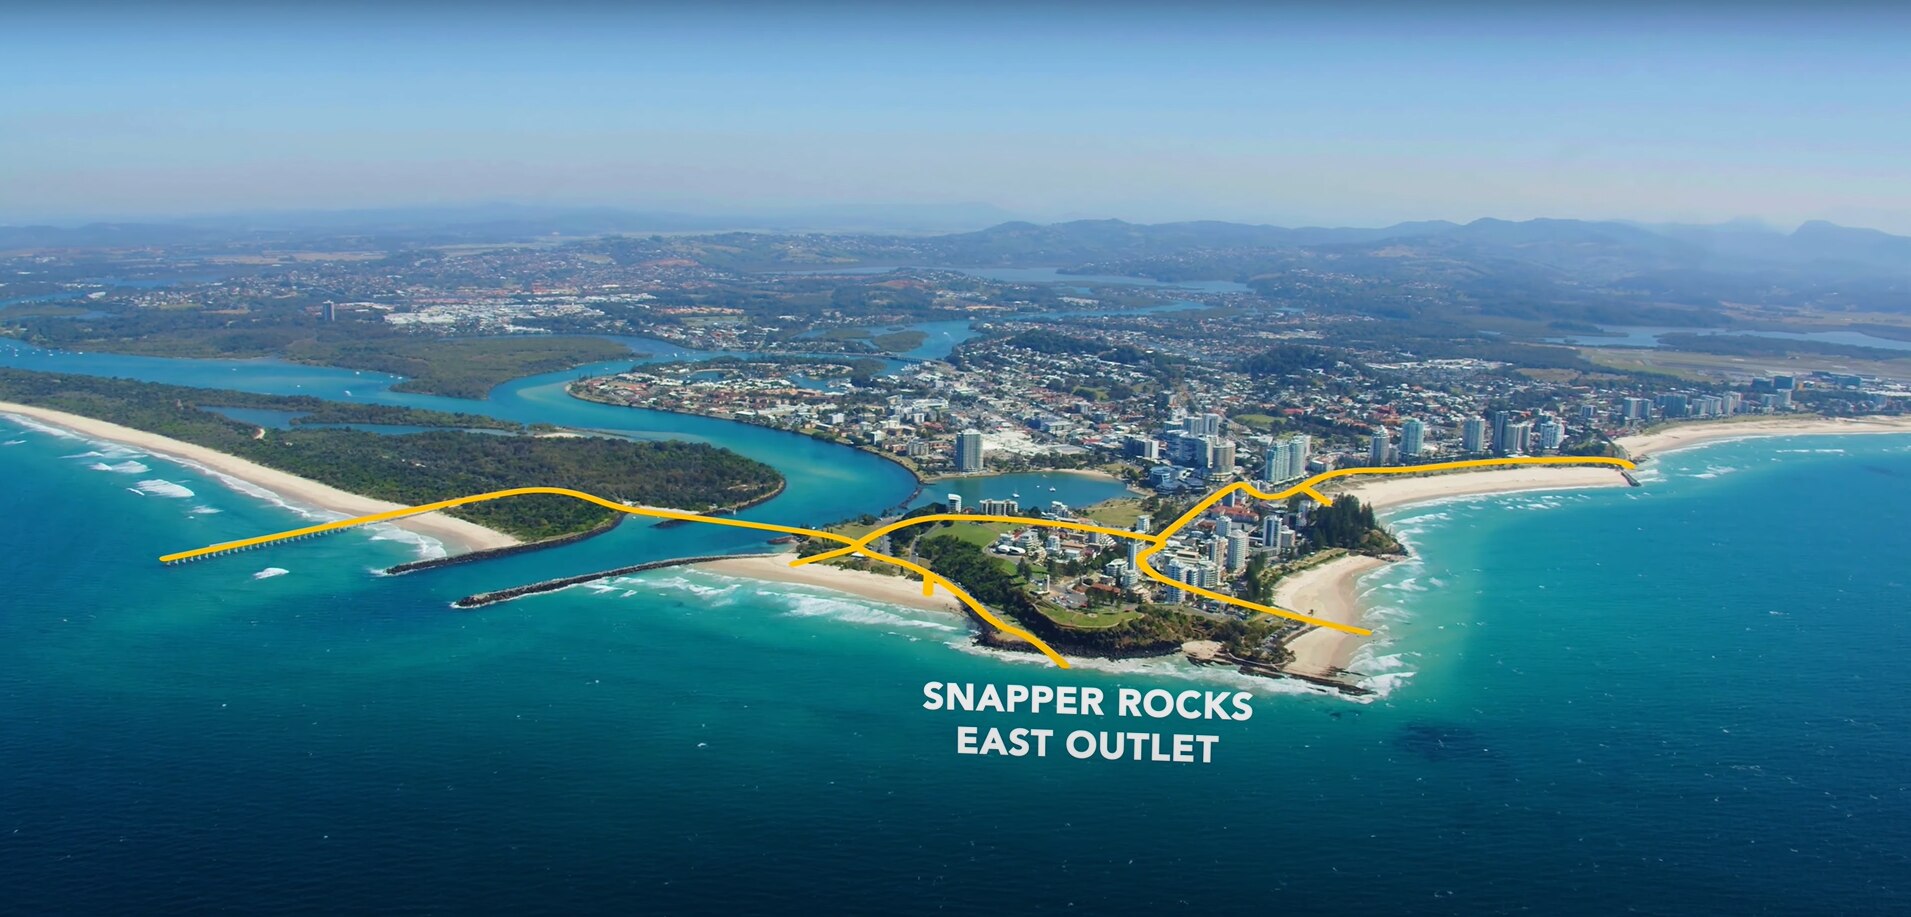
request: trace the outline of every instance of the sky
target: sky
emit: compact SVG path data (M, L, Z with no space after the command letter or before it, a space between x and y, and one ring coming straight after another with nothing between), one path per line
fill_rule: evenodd
M1304 5L812 4L593 5L552 1L494 5L314 3L279 12L253 5L67 4L10 12L0 51L0 223L149 219L226 213L508 202L750 214L828 205L986 204L1025 218L1220 219L1293 225L1382 225L1402 220L1561 217L1698 223L1752 217L1785 229L1812 218L1911 234L1911 15L1883 6L1659 6L1602 4L1564 13L1542 5Z

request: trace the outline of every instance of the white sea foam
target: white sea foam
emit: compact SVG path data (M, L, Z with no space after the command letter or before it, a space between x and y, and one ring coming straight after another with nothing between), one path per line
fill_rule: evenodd
M147 454L111 443L89 442L95 447L85 452L68 455L62 457L77 460L93 459L100 460L124 460L134 458L143 457Z
M191 498L196 495L193 491L182 485L163 479L150 479L140 481L137 486L140 491L147 494L179 499Z
M220 509L205 505L196 505L189 512L195 515L204 515L217 514L223 512Z
M285 568L275 567L267 567L253 574L252 577L255 581L284 575L291 572Z
M1405 668L1407 664L1404 653L1377 653L1372 650L1372 646L1368 645L1361 648L1350 661L1349 668L1361 672L1376 675L1399 670Z
M1382 674L1362 679L1356 684L1373 692L1371 699L1378 700L1385 699L1417 673L1410 671L1401 671Z
M434 559L444 557L448 553L441 541L388 523L377 523L363 527L371 533L370 541L390 541L414 545L417 559Z
M127 474L143 474L151 472L151 467L136 461L129 460L110 465L103 462L95 462L88 467L93 470Z
M190 460L172 456L161 456L170 461L205 474L230 490L288 511L308 520L319 522L339 521L351 517L345 514L320 509L293 502L273 491ZM360 527L371 534L370 539L374 541L390 541L414 545L416 559L433 559L446 556L448 552L440 540L388 523L377 523Z
M697 581L688 575L679 574L643 579L620 577L613 580L627 588L663 590L689 593L706 600L732 597L745 587L743 581L727 577L721 578L728 581L725 585L712 585ZM700 575L710 577L709 573Z
M18 424L26 430L52 435L64 439L79 440L83 438L78 434L60 427L41 423L34 419L18 415L6 415L10 421Z
M1509 502L1504 505L1507 510L1516 511L1539 511L1555 509L1559 508L1561 504L1555 501L1544 499L1525 502Z
M1340 698L1359 703L1369 702L1372 698L1349 696L1333 689L1300 680L1246 675L1231 667L1196 665L1178 653L1169 656L1144 658L1106 659L1075 656L1068 657L1072 671L1090 671L1125 676L1161 677L1233 686L1257 695L1310 695ZM999 650L977 645L965 636L946 644L958 651L1002 662L1053 668L1053 663L1040 653Z
M9 446L15 446L23 444L27 441L23 439L15 439L6 441L0 445Z
M1365 610L1364 617L1366 621L1377 624L1392 621L1401 621L1410 620L1413 616L1409 611L1397 605L1381 604L1373 604Z
M757 593L765 597L781 601L787 608L786 614L797 617L824 617L856 623L889 627L903 627L955 632L962 629L957 625L907 616L888 609L855 601L793 592L766 592Z

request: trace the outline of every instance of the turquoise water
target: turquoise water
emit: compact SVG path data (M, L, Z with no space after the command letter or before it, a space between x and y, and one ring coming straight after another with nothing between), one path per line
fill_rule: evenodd
M1017 499L1022 508L1046 509L1052 501L1060 501L1073 508L1080 508L1129 494L1127 488L1121 482L1095 476L1051 473L1011 473L952 478L924 484L921 492L912 503L912 507L947 501L950 494L961 495L966 509L975 509L982 499Z
M710 527L630 527L570 549L398 578L370 572L420 550L392 533L352 532L175 568L151 562L160 552L295 525L299 514L157 457L109 450L1 422L0 471L12 524L0 527L0 761L0 900L17 913L442 911L447 912L1155 912L1170 910L1495 914L1904 912L1911 889L1911 634L1903 559L1911 549L1911 437L1816 437L1720 444L1655 461L1644 488L1470 500L1404 509L1392 521L1419 554L1362 582L1385 630L1359 664L1382 695L1368 704L1162 662L1087 663L1067 672L972 650L952 618L674 569L460 614L446 604L473 590L709 547L749 547ZM1193 728L1221 736L1211 766L956 756L956 724L1181 729L1047 716L930 713L919 708L925 680L1147 687L1238 686L1256 693L1253 720ZM570 402L556 377L509 385L486 409L646 434L704 436L766 457L791 473L791 491L752 514L785 520L901 502L912 486L878 459L770 431ZM383 394L347 372L355 396L437 406L440 400ZM344 384L306 368L267 384Z

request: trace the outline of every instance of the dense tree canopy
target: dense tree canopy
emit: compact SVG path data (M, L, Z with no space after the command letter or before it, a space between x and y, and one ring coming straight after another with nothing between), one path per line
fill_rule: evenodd
M749 502L774 492L782 482L773 468L705 443L638 442L602 437L547 437L474 433L463 428L502 425L473 415L362 405L88 377L0 369L0 399L71 412L193 443L366 496L409 505L513 487L557 485L634 503L704 510ZM613 511L564 497L532 496L459 507L451 513L523 538L541 538L589 529L610 519ZM223 417L206 406L263 408L293 412L306 411L334 422L399 423L443 428L403 436L336 428L264 429Z

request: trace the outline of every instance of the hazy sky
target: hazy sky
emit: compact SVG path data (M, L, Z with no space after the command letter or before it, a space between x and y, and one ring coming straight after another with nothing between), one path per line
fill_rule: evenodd
M1092 216L1372 225L1406 219L1556 216L1691 221L1757 216L1785 228L1810 217L1911 233L1911 19L1868 6L1796 14L1741 6L1670 16L1642 6L1595 14L1533 14L1530 4L1460 8L1357 6L1330 16L1260 6L991 8L776 5L633 10L556 2L489 7L330 5L285 15L237 5L156 11L106 5L58 14L9 14L0 50L0 222L497 201L751 211L835 203L987 203L1036 218Z

